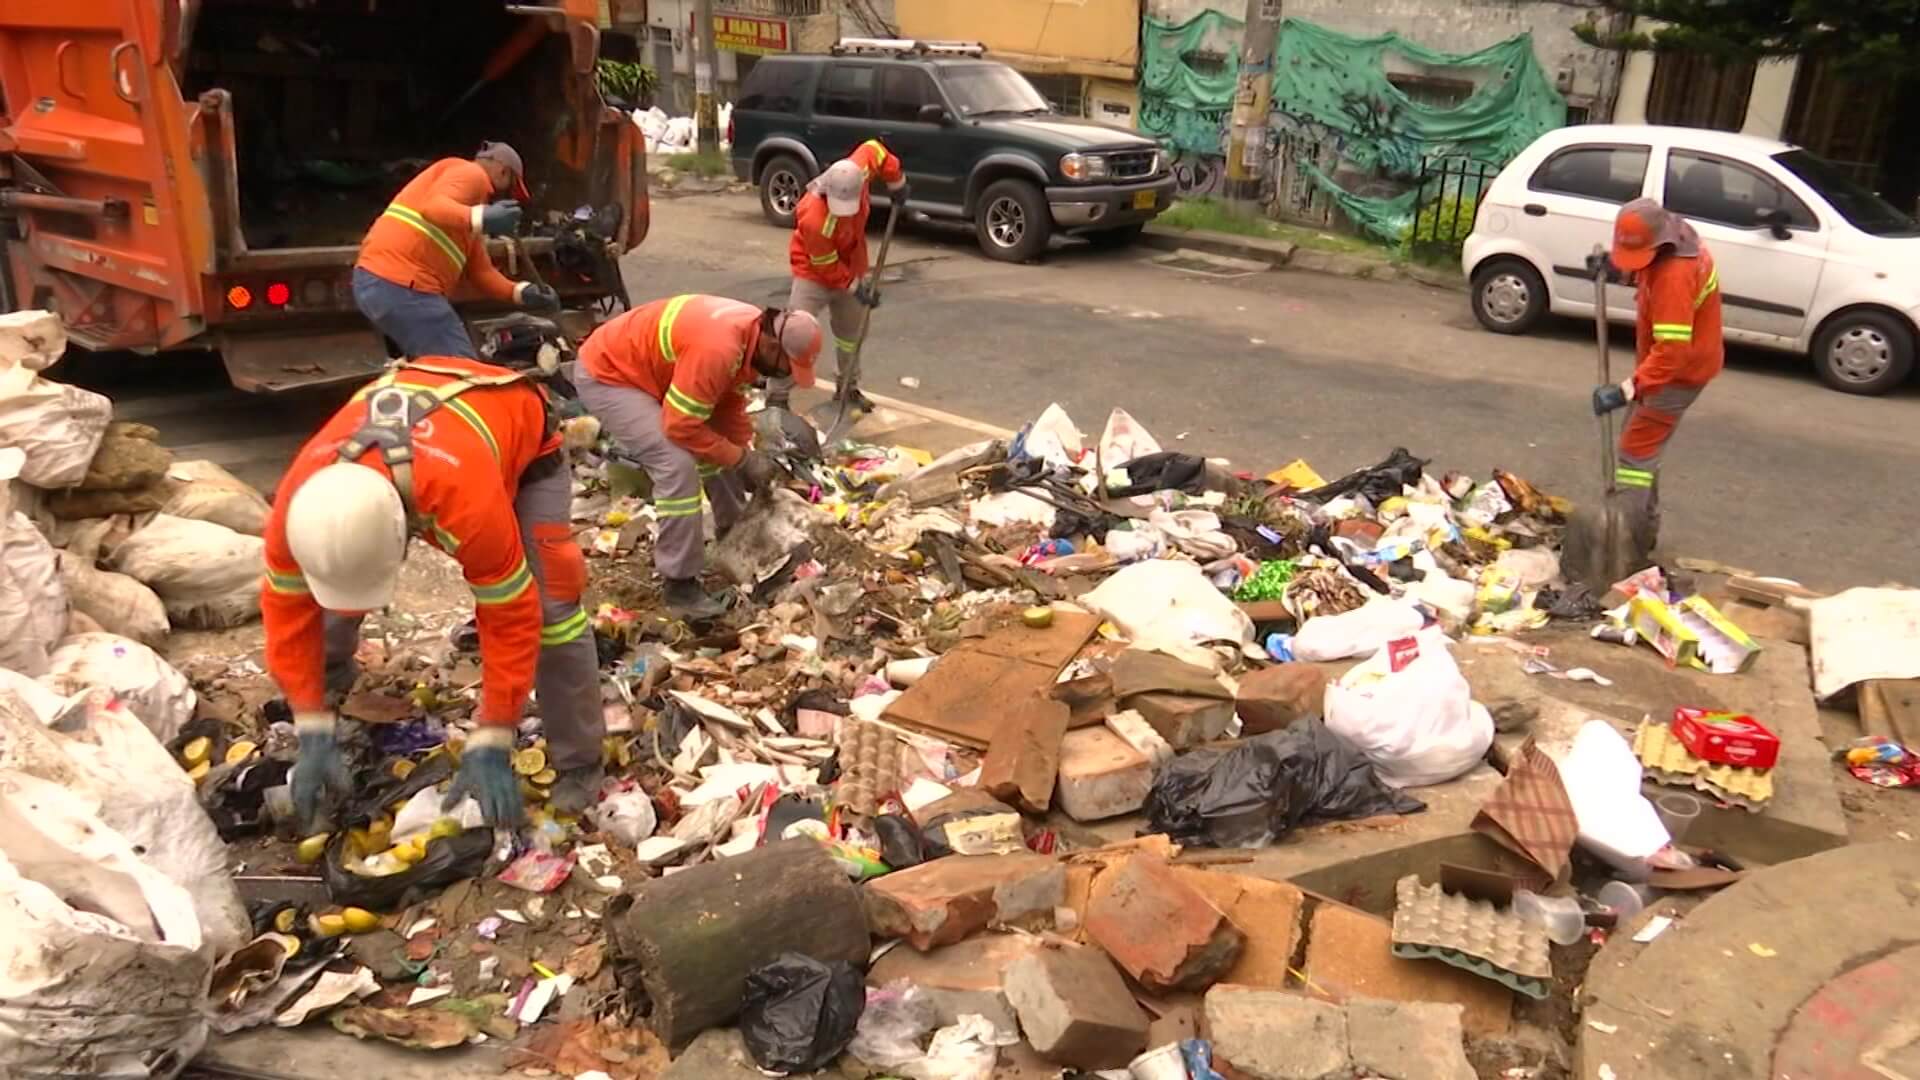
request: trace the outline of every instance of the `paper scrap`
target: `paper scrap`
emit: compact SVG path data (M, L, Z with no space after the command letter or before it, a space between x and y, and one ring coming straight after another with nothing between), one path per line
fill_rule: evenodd
M402 936L410 939L432 928L437 925L437 919L431 918L423 918L411 925Z
M516 1016L522 1024L536 1023L554 998L564 995L573 985L574 980L571 975L561 974L553 978L539 980L527 995Z
M452 995L453 988L449 986L442 987L418 987L414 989L407 999L407 1005L412 1007Z
M1585 1023L1588 1027L1601 1033L1610 1035L1618 1032L1618 1026L1595 1019L1590 1019Z
M1749 943L1748 950L1755 955L1762 958L1773 958L1778 955L1777 951L1763 944L1757 943Z
M281 1027L295 1027L306 1021L309 1017L352 999L357 1000L378 992L382 986L369 968L359 967L350 973L328 972L321 975L314 985L292 1004L274 1017L275 1025Z
M1672 917L1663 915L1653 917L1637 932L1633 935L1632 940L1637 943L1648 943L1654 940L1667 930L1675 921Z

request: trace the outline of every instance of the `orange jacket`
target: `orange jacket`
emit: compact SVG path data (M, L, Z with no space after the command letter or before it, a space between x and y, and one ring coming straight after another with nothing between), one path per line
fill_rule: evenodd
M600 326L580 347L579 362L593 378L603 383L641 390L662 402L663 427L668 439L705 463L728 469L737 463L752 443L753 429L741 390L756 378L751 359L759 345L761 308L743 302L711 295L687 294L642 305Z
M1638 359L1633 376L1636 399L1645 401L1665 385L1705 386L1723 367L1722 302L1714 261L1703 243L1698 256L1661 255L1638 274L1636 346Z
M429 166L403 187L364 237L356 266L397 285L431 294L450 295L464 276L484 297L503 302L517 301L517 284L504 276L491 263L478 215L493 197L492 185L481 166L470 160L447 157Z
M830 213L823 195L811 192L803 197L795 209L796 226L790 242L790 267L795 275L837 290L849 288L868 271L868 255L865 237L871 207L867 188L862 189L858 215L841 219ZM860 144L848 158L859 164L871 180L876 176L891 187L904 180L900 159L875 138Z
M498 726L518 723L532 685L541 638L541 605L522 543L513 503L523 471L537 458L560 449L559 434L548 434L543 390L530 383L470 389L435 411L414 429L413 492L416 512L429 523L422 538L456 558L475 596L483 672L479 722ZM261 593L267 666L297 713L325 708L322 611L309 592L285 533L284 515L294 493L309 475L337 460L338 447L365 424L365 398L380 382L361 390L304 445L280 483L264 535L266 572ZM505 369L463 358L429 357L425 363L496 375ZM402 369L399 386L428 388L452 381L450 376ZM377 449L358 460L385 473Z

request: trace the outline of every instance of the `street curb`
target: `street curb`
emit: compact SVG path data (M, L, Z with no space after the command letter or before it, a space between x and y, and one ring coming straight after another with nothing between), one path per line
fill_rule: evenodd
M1265 262L1277 267L1289 265L1296 253L1297 246L1289 241L1269 240L1198 229L1185 229L1149 224L1138 240L1141 245L1167 251L1192 250Z
M1409 280L1432 287L1464 291L1467 283L1456 275L1432 268L1364 255L1303 248L1289 241L1272 240L1199 229L1185 229L1149 224L1139 239L1140 245L1167 251L1187 249L1269 263L1273 268L1309 271L1360 280L1387 281Z

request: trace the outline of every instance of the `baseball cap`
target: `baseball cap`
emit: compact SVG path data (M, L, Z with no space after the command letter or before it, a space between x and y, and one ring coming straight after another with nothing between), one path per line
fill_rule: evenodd
M488 160L497 162L507 167L514 178L514 196L522 202L529 202L531 197L524 178L524 165L521 157L513 147L503 142L483 142L480 149L475 155L475 161Z
M816 317L809 312L798 310L789 310L781 313L774 324L782 350L791 362L795 385L801 388L812 388L815 384L815 360L820 350L822 338L822 330Z
M1615 266L1626 271L1638 271L1646 268L1653 260L1662 242L1672 242L1674 230L1670 212L1653 199L1642 197L1626 203L1617 214L1610 257Z
M859 210L867 179L865 170L852 160L843 159L834 163L812 183L812 189L822 193L831 213L840 216L855 215Z

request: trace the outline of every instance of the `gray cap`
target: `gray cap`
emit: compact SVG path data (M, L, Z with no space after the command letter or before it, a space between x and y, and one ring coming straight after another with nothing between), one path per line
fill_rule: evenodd
M479 150L474 156L475 161L493 161L505 166L514 178L517 197L524 201L530 197L525 182L525 174L523 161L519 153L510 145L503 142L483 142Z

